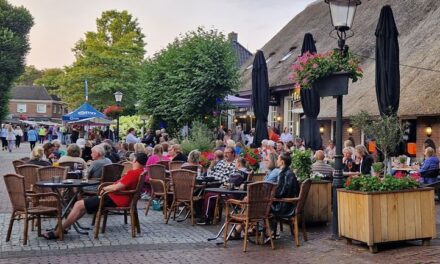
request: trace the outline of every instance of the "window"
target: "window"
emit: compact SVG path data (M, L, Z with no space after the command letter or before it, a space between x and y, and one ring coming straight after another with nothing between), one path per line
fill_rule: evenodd
M291 47L288 53L283 56L279 62L281 62L279 63L283 62L289 58L294 52L297 47Z
M58 106L57 105L53 105L53 109L52 113L55 114L57 114L58 110Z
M46 113L46 104L37 104L37 113Z
M268 121L268 125L272 127L277 127L277 118L276 120L278 113L278 107L276 106L269 106L269 112Z
M27 105L22 103L18 103L17 106L17 112L20 113L26 113L27 111Z
M284 118L285 123L284 126L287 127L288 127L290 133L291 133L294 135L296 135L294 129L296 126L295 119L295 115L293 111L294 106L294 102L290 96L286 96L284 102L285 110L284 114L285 120Z

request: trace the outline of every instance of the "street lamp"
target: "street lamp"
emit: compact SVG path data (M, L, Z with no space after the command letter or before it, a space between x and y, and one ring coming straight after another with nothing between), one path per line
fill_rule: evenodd
M337 33L338 39L338 46L341 53L345 56L348 51L348 47L345 43L346 39L352 36L353 34L347 36L347 31L349 31L352 25L357 6L361 4L361 0L324 0L329 6L332 23ZM342 158L342 120L343 98L340 94L337 98L336 125L336 144L335 167L332 184L333 196L333 202L332 206L333 210L332 227L333 238L338 238L338 220L337 197L337 189L343 187Z
M120 106L122 100L123 94L122 92L118 91L114 93L115 99L116 102L118 107ZM116 136L116 141L119 142L119 119L120 115L118 111L117 121Z

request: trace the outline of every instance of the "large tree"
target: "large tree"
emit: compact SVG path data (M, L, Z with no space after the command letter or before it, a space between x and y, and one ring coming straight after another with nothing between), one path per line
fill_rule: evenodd
M37 69L35 66L31 65L29 66L25 66L24 72L16 79L14 83L17 85L34 85L36 80L40 78L43 74L43 71Z
M237 89L239 82L238 70L235 65L235 57L230 43L223 34L215 30L206 30L199 28L195 31L191 31L177 39L153 57L145 62L143 73L143 83L139 90L139 96L142 111L152 116L157 120L164 120L171 128L177 128L196 119L200 119L212 115L216 108L216 104L219 98L223 98Z
M29 50L28 34L33 24L33 18L29 12L23 7L15 7L11 5L5 0L0 0L0 122L3 120L8 112L9 92L14 79L18 77L23 72L24 66L25 56Z
M60 92L62 99L72 107L80 105L84 100L84 81L87 80L89 88L89 101L95 106L102 109L110 104L114 104L114 100L113 92L120 91L124 93L123 104L132 108L136 100L135 91L139 84L140 68L142 64L145 52L144 45L144 37L138 24L137 19L134 18L126 11L119 12L115 10L103 12L100 18L96 20L97 28L97 32L87 32L84 39L79 40L73 49L75 54L76 60L71 67L67 67Z
M54 94L56 94L60 91L58 90L62 84L65 73L66 72L62 69L58 68L50 68L42 71L42 75L37 79L34 82L34 84L43 86L47 89L49 93Z

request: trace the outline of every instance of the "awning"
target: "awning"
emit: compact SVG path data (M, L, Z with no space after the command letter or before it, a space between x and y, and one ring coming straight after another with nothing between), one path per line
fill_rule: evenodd
M63 116L62 120L70 123L72 121L77 121L89 118L96 118L107 119L107 117L102 113L98 111L92 106L88 103L86 102L78 108L68 114Z
M88 118L76 121L72 121L68 122L69 124L86 125L110 125L114 123L112 122L114 121L103 118L99 118L90 117L92 118Z
M231 105L237 107L241 107L245 108L251 107L251 99L247 98L243 98L231 95L227 95L225 99L225 103L226 102Z

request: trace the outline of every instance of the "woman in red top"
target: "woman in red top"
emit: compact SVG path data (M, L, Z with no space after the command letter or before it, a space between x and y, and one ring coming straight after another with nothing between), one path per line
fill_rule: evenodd
M102 192L126 190L132 190L136 188L140 177L144 171L144 168L147 161L147 155L144 153L137 153L134 160L132 162L133 166L133 170L128 171L122 178L111 185L105 186L102 190ZM67 218L63 223L63 230L69 227L86 213L91 214L96 213L99 207L101 196L93 196L76 202L72 210L69 214ZM110 193L109 195L104 197L104 207L123 207L128 206L130 202L130 198L128 195L114 194ZM55 239L59 236L58 229L55 231L51 231L42 235L47 239Z

